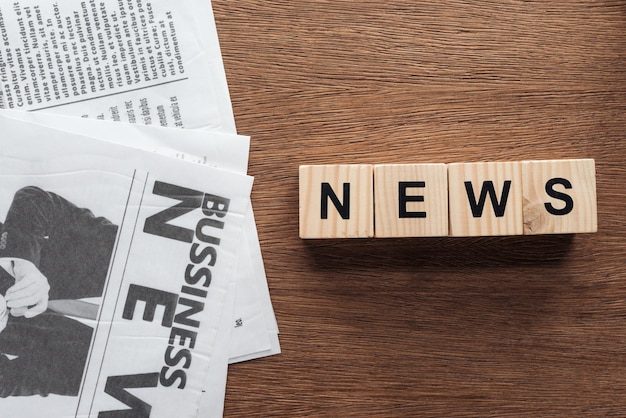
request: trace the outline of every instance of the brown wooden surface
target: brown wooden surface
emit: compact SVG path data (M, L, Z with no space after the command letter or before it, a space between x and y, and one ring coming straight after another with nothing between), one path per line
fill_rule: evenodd
M363 416L626 416L626 192L626 1L494 1L212 0L239 133L253 136L249 172L256 177L253 200L270 288L281 332L283 354L230 367L225 410L225 417ZM595 157L597 168L599 233L526 237L329 240L302 241L298 237L298 165L303 164L453 162Z

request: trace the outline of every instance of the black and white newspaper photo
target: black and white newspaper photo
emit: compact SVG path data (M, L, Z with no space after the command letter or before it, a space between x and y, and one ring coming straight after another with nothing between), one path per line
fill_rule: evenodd
M13 179L2 183L2 208L5 215L0 234L0 306L2 310L0 339L1 363L0 397L37 395L46 396L53 394L71 396L78 395L93 333L93 325L99 311L99 303L89 302L101 299L116 238L125 196L121 195L117 205L110 201L109 210L117 206L121 210L108 218L94 215L90 208L78 206L62 196L76 194L76 189L69 190L60 183L58 193L32 185L23 185L23 179ZM76 200L85 201L92 197L96 206L107 203L92 190ZM47 180L32 179L34 183L45 184Z

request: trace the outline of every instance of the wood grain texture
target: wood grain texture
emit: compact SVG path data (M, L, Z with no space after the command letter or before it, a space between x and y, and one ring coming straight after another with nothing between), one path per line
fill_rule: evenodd
M304 239L323 238L370 238L374 236L374 213L373 166L369 164L354 164L330 165L303 165L299 167L299 236Z
M448 165L448 177L450 237L519 235L523 234L522 187L522 179L521 162L479 162L477 163L456 163Z
M522 161L524 234L530 235L552 233L589 233L597 231L597 214L595 162L591 159L570 160Z
M448 236L448 193L447 164L435 163L429 164L396 164L374 165L375 238L421 237ZM404 213L401 218L400 214L401 209Z
M624 1L583 0L525 1L427 1L213 0L223 57L239 132L253 136L249 172L256 177L252 198L274 306L281 331L282 355L231 366L229 370L225 417L364 416L457 417L626 416L626 221L624 181L626 170L626 5ZM598 234L502 237L338 240L301 240L298 236L298 166L303 164L402 163L533 160L594 157L597 174Z

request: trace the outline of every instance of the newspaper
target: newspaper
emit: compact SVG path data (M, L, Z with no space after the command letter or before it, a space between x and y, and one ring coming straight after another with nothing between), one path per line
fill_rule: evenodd
M0 5L0 108L33 111L12 117L37 124L42 131L63 130L83 138L92 138L151 151L185 160L242 173L246 173L249 138L237 136L210 0L189 0L185 2L160 2L136 0L17 0ZM198 416L221 416L227 369L226 359L231 363L279 353L278 328L271 303L252 209L249 204L243 222L243 232L233 268L236 273L231 279L213 350ZM202 132L196 130L167 128L201 128Z
M248 138L212 132L167 129L138 125L127 125L118 123L61 117L42 113L32 113L8 111L1 113L4 117L36 123L44 128L56 128L75 133L85 132L103 140L131 145L183 159L243 173L247 164L241 162L247 156ZM263 308L271 305L267 285L259 287L258 281L253 280L257 275L250 273L251 268L264 271L260 255L252 263L243 261L250 259L248 252L250 247L245 232L254 231L254 221L250 212L246 214L244 235L239 249L236 280L238 292L237 297L241 299L237 314L225 320L228 329L221 331L216 349L232 362L244 359L233 357L233 353L243 352L250 356L275 354L280 351L277 329L267 335L273 316L273 309L266 313ZM212 362L202 406L203 416L220 416L223 405L227 369L219 369L225 365L218 360L217 363ZM249 330L238 339L232 336L245 328ZM268 324L266 320L267 315L272 315ZM229 312L236 311L230 307Z
M141 0L16 0L0 5L0 80L2 87L0 95L0 108L27 110L43 110L54 113L172 127L205 128L234 132L234 121L217 38L212 31L196 23L197 16L208 16L210 1L160 2Z
M249 137L215 132L187 130L174 130L151 126L134 125L65 117L38 112L27 112L5 111L5 116L103 140L150 150L189 161L205 164L242 173L246 173L249 144ZM271 302L251 205L246 216L243 241L240 251L237 285L237 295L232 322L233 331L230 338L230 363L238 362L280 353L280 345L278 339L278 329Z
M6 291L5 327L0 334L1 361L14 367L20 384L7 380L8 373L3 373L3 416L39 417L44 409L47 416L107 416L196 417L209 363L213 360L228 290L232 286L240 238L249 201L251 178L239 173L191 163L15 120L0 115L0 128L4 136L0 167L0 187L3 191L0 208L6 215L0 241L0 265L13 281L7 280L9 289L32 268L49 274L49 309L35 315L13 316L15 299ZM36 257L10 248L28 248L26 239L12 238L34 235ZM49 223L66 222L59 231L42 229L40 217L54 216ZM88 281L79 274L55 274L55 268L66 272L88 268ZM82 315L83 303L95 305L96 314ZM76 283L58 284L63 278ZM28 339L19 332L26 329Z
M235 125L210 1L162 2L129 0L65 1L21 0L0 6L0 108L37 111L55 114L167 127L201 128L235 133ZM248 283L238 285L233 321L235 329L231 339L231 363L279 353L278 328L272 307L251 207L245 233L249 249ZM180 145L168 144L167 154L184 158L193 154L208 162L206 151L191 152L187 147L193 140ZM83 134L88 127L82 123L79 128L65 128ZM120 138L131 138L130 131Z

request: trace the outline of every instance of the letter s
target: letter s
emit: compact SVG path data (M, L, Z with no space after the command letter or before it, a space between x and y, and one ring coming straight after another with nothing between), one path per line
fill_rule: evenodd
M554 190L554 185L559 184L565 187L565 189L572 189L572 185L567 179L561 178L552 178L546 183L545 188L546 193L551 197L561 200L565 202L565 206L561 209L557 209L550 203L545 203L544 205L546 209L549 213L553 215L562 216L568 214L572 211L574 207L574 203L572 197L564 193Z

